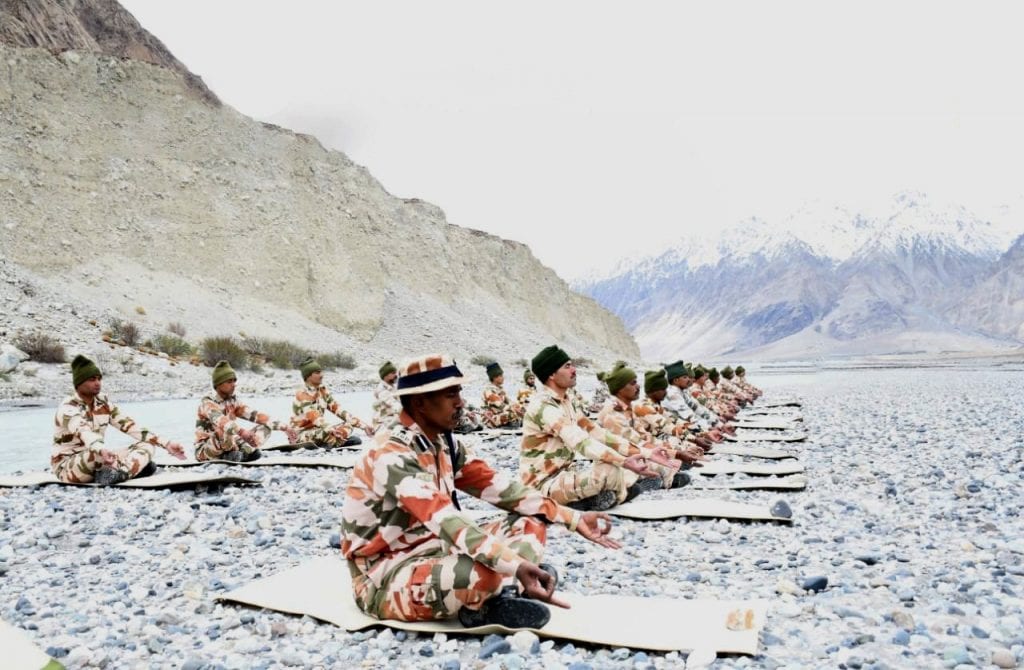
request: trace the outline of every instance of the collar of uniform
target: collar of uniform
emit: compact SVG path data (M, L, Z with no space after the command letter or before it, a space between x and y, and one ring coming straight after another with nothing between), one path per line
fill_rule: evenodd
M101 392L94 397L94 407L102 405L107 405L108 401L106 395ZM72 403L84 407L88 407L87 402L76 392L71 400Z
M305 384L305 388L310 391L316 393L322 388L322 385L313 385L307 382Z
M612 396L611 399L613 402L613 408L617 411L624 413L629 412L631 408L630 404L624 402L616 396Z
M543 385L538 392L546 399L550 399L557 404L563 403L561 402L568 400L568 392L561 397L558 396L555 391L546 385Z

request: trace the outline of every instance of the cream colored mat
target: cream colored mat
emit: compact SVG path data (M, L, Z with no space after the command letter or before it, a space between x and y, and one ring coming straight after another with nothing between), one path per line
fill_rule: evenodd
M729 423L735 427L750 430L795 430L800 427L789 421L769 421L749 419L745 420L738 419Z
M657 520L681 517L718 518L741 520L774 521L791 523L792 519L772 515L767 506L712 499L680 499L642 500L621 504L608 510L608 514L621 517L648 520Z
M229 483L258 484L259 482L243 477L214 473L179 471L159 471L152 476L131 480L115 485L119 488L140 488L153 489L189 486L197 484L225 484ZM57 485L97 487L98 485L90 483L84 484L68 484L60 481L50 472L41 471L17 475L0 475L0 487L21 487L53 484Z
M742 430L733 435L723 434L724 440L735 442L794 442L805 441L808 434L801 432L771 431L756 431Z
M802 490L806 488L807 480L803 475L794 475L786 477L759 477L747 480L736 480L732 477L720 479L706 477L697 477L686 487L698 490Z
M55 670L65 667L53 660L37 647L28 635L20 629L0 620L0 654L2 654L2 667L11 670Z
M686 472L695 472L705 476L726 475L743 473L744 474L764 476L771 475L782 475L799 474L804 472L804 466L800 463L789 462L781 463L751 463L713 460L705 462L700 467L696 466Z
M269 456L265 455L255 461L245 462L237 462L217 459L206 461L185 460L181 461L161 456L156 459L157 465L162 467L181 468L194 467L212 463L216 464L247 467L283 466L300 467L318 467L351 468L358 462L360 457L358 453L347 452L334 455L316 456Z
M790 452L763 446L748 446L733 443L729 444L719 443L714 445L708 453L711 455L729 455L758 458L773 460L778 460L792 458L797 458L797 454Z
M539 636L578 641L607 646L661 651L707 649L722 653L757 654L758 635L765 622L769 602L762 600L742 601L690 600L602 595L582 595L559 592L573 607L567 611L553 606L551 621L543 628L534 630ZM361 612L353 601L349 571L346 563L338 556L325 556L308 561L288 570L250 583L218 598L287 613L308 615L352 631L379 625L410 631L485 634L511 632L498 625L465 629L457 621L419 622L380 621ZM751 628L742 630L729 630L725 624L731 613L739 611L742 620L748 609L751 613Z

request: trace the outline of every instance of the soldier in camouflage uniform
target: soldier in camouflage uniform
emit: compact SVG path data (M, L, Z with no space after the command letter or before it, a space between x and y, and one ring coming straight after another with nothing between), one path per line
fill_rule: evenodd
M643 489L636 487L639 475L650 479L659 475L648 467L646 458L638 452L626 455L634 446L591 421L571 399L567 392L576 384L576 368L565 352L555 344L544 349L533 358L531 366L542 385L528 407L524 416L519 471L522 481L561 502L587 509L607 509L638 494Z
M60 481L68 483L93 483L105 485L116 484L135 477L151 475L156 469L153 458L157 446L179 459L185 459L184 447L176 442L164 440L135 423L102 393L102 373L93 361L81 355L76 355L71 364L75 394L65 399L56 411L51 463L52 472ZM113 449L105 446L104 440L107 427L112 426L137 441L125 449Z
M661 403L662 407L672 415L679 419L696 425L700 431L702 436L713 442L720 442L724 439L721 431L716 425L718 417L712 417L711 412L701 405L690 395L689 388L693 382L693 370L682 361L678 361L665 366L666 373L669 383L666 396Z
M526 369L523 376L524 388L520 389L517 394L517 401L524 410L532 398L536 391L536 376L530 369Z
M726 366L721 372L721 379L719 382L719 387L736 398L742 401L745 406L755 401L754 395L743 389L733 382L734 372L732 366Z
M665 410L661 403L666 396L668 381L664 369L646 371L644 386L645 397L633 403L633 425L638 432L653 439L667 440L677 449L676 457L687 463L702 459L703 453L711 447L711 441L698 435L698 430L694 424L677 418Z
M296 391L292 406L292 424L298 432L298 441L315 443L319 446L330 448L359 445L361 440L351 434L353 429L360 429L369 435L373 435L373 428L339 406L331 393L322 383L322 366L309 356L301 365L300 369L305 385ZM340 423L331 424L326 421L328 411L340 419Z
M762 390L747 382L745 375L745 369L742 365L735 367L735 375L734 382L742 389L752 394L755 398L759 397L763 394Z
M395 393L395 382L397 378L397 368L388 360L379 369L380 381L373 391L373 402L372 406L374 413L373 425L374 431L389 427L398 417L401 410L401 405Z
M492 362L485 367L490 382L482 390L483 410L483 421L489 428L520 428L523 411L523 407L517 403L511 403L503 387L504 377L502 367L496 362Z
M385 442L368 447L351 475L342 512L342 550L352 574L354 599L361 610L374 617L410 621L446 619L457 616L463 625L544 626L550 614L543 602L566 606L553 595L557 579L554 569L540 563L545 545L547 523L560 523L596 543L615 549L619 546L607 537L611 521L605 514L576 512L489 467L453 435L462 406L461 387L465 380L452 358L437 354L416 359L401 366L397 391L404 408ZM511 513L501 520L480 524L461 511L456 491L478 497ZM514 587L517 582L522 588L521 598Z
M294 444L297 440L297 433L288 422L272 420L268 415L256 411L239 402L235 395L237 376L227 361L219 361L213 370L212 377L214 392L202 398L198 407L195 438L195 456L198 461L214 460L249 461L258 459L261 455L259 448L274 430L281 430L287 434L289 443ZM235 420L242 419L258 425L251 429L243 428Z
M606 373L602 371L596 373L596 377L598 382L594 390L590 403L586 406L587 413L594 414L598 413L609 397L609 394L606 386L605 379ZM613 365L613 369L621 365L625 365L625 361L618 361ZM574 388L573 391L578 393L578 390Z
M638 398L640 392L636 373L623 363L605 374L604 379L611 396L598 413L598 423L608 431L625 439L650 461L649 467L658 473L663 488L681 487L690 480L684 473L679 473L683 461L690 462L697 460L696 455L683 449L680 443L672 444L639 430L631 404Z

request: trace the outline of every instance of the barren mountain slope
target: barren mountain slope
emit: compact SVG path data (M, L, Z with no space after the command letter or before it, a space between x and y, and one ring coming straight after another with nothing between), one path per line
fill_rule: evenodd
M223 334L244 326L249 334L274 335L321 347L346 345L392 357L427 346L459 352L525 356L549 341L560 341L577 353L637 355L637 347L619 320L590 299L575 294L521 244L446 223L442 211L426 202L393 197L363 168L307 137L251 120L229 108L197 100L179 73L138 61L76 51L0 47L0 255L42 277L58 278L69 297L112 305L124 312L145 302L148 322L189 321L191 335ZM310 321L326 326L313 332Z

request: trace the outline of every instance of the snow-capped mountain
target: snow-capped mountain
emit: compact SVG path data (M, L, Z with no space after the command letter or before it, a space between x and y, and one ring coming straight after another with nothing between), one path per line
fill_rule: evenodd
M1015 285L1010 279L1018 269L1024 282L1024 263L996 272L998 262L1012 263L1003 253L1023 228L1007 210L999 220L979 217L961 206L939 206L920 193L900 193L878 214L858 212L818 202L808 203L776 226L756 218L744 220L717 235L687 238L667 252L636 263L613 276L576 284L576 288L622 317L646 356L655 359L684 355L708 357L756 349L768 356L773 344L814 339L816 357L834 348L848 351L858 341L870 342L871 350L882 348L899 333L935 333L944 348L961 335L977 347L977 335L1017 339L1011 317L978 316L984 302L975 295L972 314L963 301L990 281L1004 281L1007 292Z

